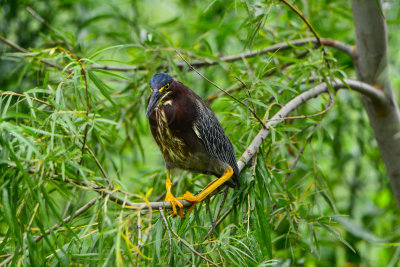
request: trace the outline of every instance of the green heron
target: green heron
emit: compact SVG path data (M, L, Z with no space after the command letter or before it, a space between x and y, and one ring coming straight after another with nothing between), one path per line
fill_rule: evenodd
M182 83L173 79L170 75L163 73L157 73L151 78L149 85L152 92L149 98L146 116L148 117L152 134L162 153L165 161L167 172L166 188L167 192L165 202L171 202L174 216L178 213L175 204L180 208L179 215L183 217L183 205L178 200L185 200L193 203L187 212L191 211L196 204L200 202L224 183L234 188L239 188L239 173L233 146L215 115L205 102L194 92ZM173 168L177 168L199 173L216 175L218 178L211 182L196 196L188 191L181 197L175 198L171 192L172 184L169 171Z

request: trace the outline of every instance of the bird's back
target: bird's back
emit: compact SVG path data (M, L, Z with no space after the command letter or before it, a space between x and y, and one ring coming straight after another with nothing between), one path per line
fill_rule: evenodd
M232 167L234 174L228 182L229 185L233 187L239 187L239 172L235 156L234 148L230 140L225 133L223 128L216 116L208 105L197 95L193 92L196 97L197 107L197 117L195 121L193 127L196 135L202 142L207 152L211 157L223 162L227 164Z

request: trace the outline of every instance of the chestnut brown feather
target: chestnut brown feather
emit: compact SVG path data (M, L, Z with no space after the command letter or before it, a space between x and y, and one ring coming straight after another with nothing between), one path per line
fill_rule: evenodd
M152 134L158 145L164 157L167 168L178 168L200 173L208 174L212 174L218 177L222 176L227 168L231 166L234 172L232 179L228 180L228 185L232 187L239 187L239 172L235 158L233 146L228 138L225 134L221 125L213 112L198 95L180 82L173 80L169 84L169 88L160 99L157 106L148 114Z

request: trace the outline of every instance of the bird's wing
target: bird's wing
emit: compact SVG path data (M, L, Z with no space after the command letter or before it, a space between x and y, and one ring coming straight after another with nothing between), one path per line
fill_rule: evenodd
M233 146L229 139L226 135L220 123L210 108L203 103L199 103L198 107L197 118L193 125L193 129L198 138L202 140L203 143L208 154L217 159L230 165L235 173L235 179L238 179L239 173ZM239 181L235 180L234 183L238 185Z

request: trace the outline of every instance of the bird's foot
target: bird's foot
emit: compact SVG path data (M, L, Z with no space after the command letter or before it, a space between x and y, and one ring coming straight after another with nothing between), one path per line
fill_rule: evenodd
M171 212L172 217L173 216L176 216L178 213L181 218L185 218L185 216L183 214L183 205L179 200L179 198L175 198L172 193L168 192L167 193L164 202L170 202L172 206L173 212ZM177 211L175 204L179 207L179 214Z
M187 213L191 212L193 210L197 203L201 202L198 197L197 197L188 191L181 197L176 198L179 200L185 200L192 203L191 207L187 210Z

